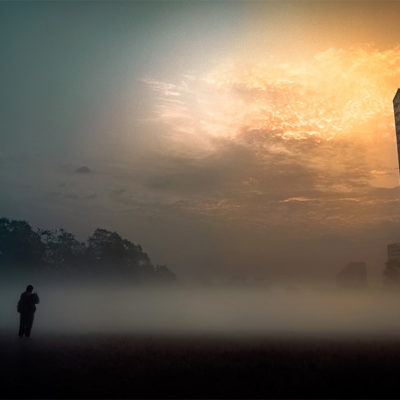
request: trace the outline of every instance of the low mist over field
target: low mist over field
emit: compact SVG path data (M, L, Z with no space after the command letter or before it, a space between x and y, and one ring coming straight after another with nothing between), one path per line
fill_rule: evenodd
M142 286L133 287L109 284L90 285L78 284L47 284L35 286L41 300L35 317L34 337L43 333L82 334L106 333L111 334L122 334L213 335L251 336L256 335L329 335L367 336L374 335L400 335L400 294L380 289L350 290L317 287L289 288L284 286L268 287L158 287ZM7 330L16 330L18 319L16 303L25 286L13 284L2 288L1 320Z

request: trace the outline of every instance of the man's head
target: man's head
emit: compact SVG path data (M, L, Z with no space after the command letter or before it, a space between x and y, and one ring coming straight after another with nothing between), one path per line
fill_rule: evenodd
M31 293L33 290L33 286L32 285L28 285L26 289L27 292Z

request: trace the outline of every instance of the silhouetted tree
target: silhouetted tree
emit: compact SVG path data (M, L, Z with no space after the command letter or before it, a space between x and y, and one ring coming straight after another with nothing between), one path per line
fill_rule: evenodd
M141 275L154 272L149 256L143 251L141 247L132 243L126 239L123 239L118 233L109 231L104 229L96 229L94 233L88 238L87 255L87 260L89 264L94 266L103 271L117 271L127 273L135 273Z
M175 282L177 279L175 274L171 271L164 265L157 265L155 268L155 272L158 278L159 277L162 281L169 282Z
M0 218L0 264L5 265L31 266L40 264L45 249L45 245L41 241L40 235L32 230L31 226L25 221L10 220L6 218Z
M167 282L175 280L175 275L164 266L154 267L148 255L141 247L121 237L118 233L99 228L95 230L86 243L80 242L70 233L62 229L53 231L39 229L36 233L27 222L23 221L8 220L7 218L0 218L0 265L46 267L56 271L69 271L74 270L81 275L88 272L95 275L104 274L118 278L124 278L128 276L137 280L159 280Z
M44 241L45 249L43 257L43 261L48 265L61 268L64 267L75 267L83 264L86 250L86 246L84 243L80 242L70 233L62 229L53 231L45 230L39 230L39 234L41 235L42 241Z

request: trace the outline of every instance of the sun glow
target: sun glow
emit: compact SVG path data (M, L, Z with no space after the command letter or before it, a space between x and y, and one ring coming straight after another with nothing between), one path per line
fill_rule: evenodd
M393 117L391 100L400 80L400 48L383 51L368 48L350 50L330 49L296 65L270 62L250 66L231 63L223 64L210 71L196 75L185 75L179 83L165 83L152 80L147 81L159 94L157 113L158 118L169 125L174 132L197 136L224 138L238 138L243 130L266 131L284 138L303 139L312 136L327 140L340 136L353 136L366 139L377 134L392 134Z
M310 58L288 63L274 61L271 56L268 61L250 63L236 62L222 63L207 71L183 75L179 82L163 82L152 79L146 81L156 93L155 120L164 127L165 143L177 159L192 160L196 168L211 168L215 163L217 174L225 176L212 195L200 199L192 208L201 213L218 215L226 221L234 219L249 221L257 226L291 224L294 218L303 229L314 224L325 224L327 229L357 228L375 221L391 220L397 214L398 194L390 191L398 186L398 173L392 99L400 83L400 47L383 51L370 47L359 49L329 49ZM210 174L209 181L215 176Z

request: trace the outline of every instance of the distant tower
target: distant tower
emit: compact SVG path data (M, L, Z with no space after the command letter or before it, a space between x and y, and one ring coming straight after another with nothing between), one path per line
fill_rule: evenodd
M388 259L385 264L384 275L384 283L387 285L400 285L400 243L392 243L387 246L388 252Z
M398 89L395 96L393 100L394 111L395 119L396 132L397 146L398 153L399 167L399 171L400 169L400 89Z

